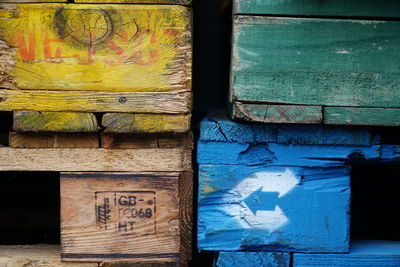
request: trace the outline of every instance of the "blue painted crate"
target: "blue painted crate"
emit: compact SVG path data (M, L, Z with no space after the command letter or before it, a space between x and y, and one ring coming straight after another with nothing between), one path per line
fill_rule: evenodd
M350 157L361 157L375 160L392 159L400 156L398 146L380 146L378 137L372 135L366 128L352 127L282 125L265 125L243 124L232 122L221 116L211 116L201 122L197 156L199 168L198 247L203 250L226 251L262 250L277 251L296 251L320 253L344 253L349 251Z
M318 267L322 266L345 267L396 267L400 266L400 241L359 241L357 242L352 242L351 249L349 254L294 254L293 267Z
M217 267L244 267L242 266L251 267L258 267L262 266L277 267L290 267L290 254L282 252L220 252L218 258L217 263Z

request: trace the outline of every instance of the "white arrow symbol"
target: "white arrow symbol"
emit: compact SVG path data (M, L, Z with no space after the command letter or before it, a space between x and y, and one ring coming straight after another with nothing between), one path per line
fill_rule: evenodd
M277 192L279 199L291 191L300 181L289 168L283 172L270 172L264 171L255 173L245 179L234 188L227 193L226 200L232 202L239 197L241 202L240 209L240 220L244 228L257 228L268 229L271 233L277 230L287 223L289 220L277 204L274 210L268 210L271 203L265 203L268 196L259 193L262 192Z

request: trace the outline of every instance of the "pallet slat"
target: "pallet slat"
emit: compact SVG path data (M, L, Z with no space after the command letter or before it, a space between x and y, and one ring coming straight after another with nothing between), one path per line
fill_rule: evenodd
M63 112L51 112L29 111L15 111L14 114L13 127L14 131L23 132L95 132L99 131L99 126L96 118L93 113L85 113Z
M170 114L185 113L191 112L191 92L187 90L170 92L101 92L79 91L57 91L35 90L8 90L0 89L0 110L6 111L21 110L46 111L60 111L83 112L121 112L144 113L166 113Z
M99 134L93 133L37 133L9 132L9 146L13 148L99 148L100 142Z
M127 3L147 4L172 4L187 5L191 4L192 0L76 0L73 2L78 3L122 3L129 4Z
M35 89L113 91L169 91L182 89L191 90L191 8L176 5L124 5L56 4L1 4L0 9L1 55L0 62L0 87L16 89ZM94 29L89 33L85 28Z
M324 124L335 124L360 125L387 126L400 126L400 108L372 108L350 107L324 107Z
M290 267L290 254L281 252L220 252L218 256L216 267L231 267L254 266L258 266L281 267Z

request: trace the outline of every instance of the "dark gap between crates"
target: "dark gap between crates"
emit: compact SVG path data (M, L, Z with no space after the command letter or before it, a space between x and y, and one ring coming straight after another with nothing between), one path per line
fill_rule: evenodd
M16 245L39 244L60 244L60 185L58 172L0 172L0 212L1 216L0 225L0 245Z
M390 163L378 163L364 162L366 163L353 164L351 174L351 228L350 232L351 236L351 240L400 240L400 218L398 215L398 203L400 203L400 195L398 191L400 187L400 164Z
M0 147L1 145L6 146L8 146L8 136L9 132L12 128L13 118L13 113L11 112L0 112Z

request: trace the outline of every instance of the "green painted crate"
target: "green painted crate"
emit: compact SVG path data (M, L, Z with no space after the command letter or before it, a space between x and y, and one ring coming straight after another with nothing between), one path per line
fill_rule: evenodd
M387 0L381 1L374 0L362 1L331 1L301 0L302 4L283 1L236 0L234 9L236 13L234 17L233 36L231 90L230 97L232 118L237 119L273 123L310 123L400 126L400 36L400 22L393 18L400 16L400 2Z

